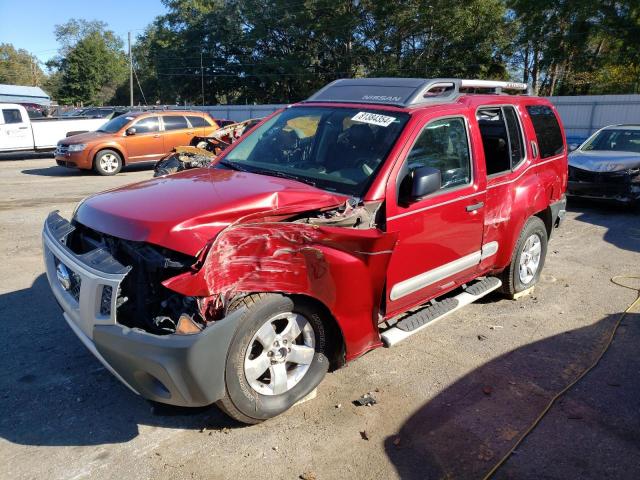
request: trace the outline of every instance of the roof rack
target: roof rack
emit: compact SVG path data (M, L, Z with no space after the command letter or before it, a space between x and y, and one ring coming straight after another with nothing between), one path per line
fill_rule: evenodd
M425 79L411 78L361 78L357 79L339 79L327 85L303 102L370 103L406 107L413 107L427 104L446 103L455 101L461 94L470 93L476 93L480 90L495 94L501 94L505 91L517 91L529 95L533 94L530 87L524 83L487 80L478 80L446 78Z

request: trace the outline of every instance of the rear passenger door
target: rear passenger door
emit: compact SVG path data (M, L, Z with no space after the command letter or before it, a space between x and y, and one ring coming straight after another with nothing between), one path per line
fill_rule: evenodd
M181 115L165 115L161 117L164 125L164 143L165 153L167 153L179 146L189 146L192 138L197 134L197 129L190 126L185 116Z
M412 136L403 158L395 167L387 191L387 231L398 233L398 241L391 258L387 275L387 314L392 315L437 296L462 281L474 277L483 253L482 237L484 221L484 191L485 179L482 171L477 171L467 113L464 109L458 113L450 113L446 116L427 115L419 123ZM410 183L412 172L416 169L425 166L439 169L442 177L441 189L427 196L413 201L407 201L403 192Z

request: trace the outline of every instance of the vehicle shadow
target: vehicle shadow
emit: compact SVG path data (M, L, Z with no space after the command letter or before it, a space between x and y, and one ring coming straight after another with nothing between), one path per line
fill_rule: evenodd
M0 317L4 333L0 338L0 419L0 437L16 444L52 446L79 446L127 442L138 435L139 424L184 429L208 429L231 428L239 426L214 407L192 409L153 405L134 394L111 375L89 352L75 336L62 317L61 311L50 291L46 277L42 273L29 288L0 295Z
M29 152L18 152L4 153L0 153L0 162L3 161L28 160L34 159L53 158L54 156L54 151L53 150L49 151Z
M568 210L579 213L575 220L599 226L606 227L607 231L602 239L622 249L634 252L640 252L640 213L629 206L609 203L605 203L572 198L568 205Z
M54 164L50 167L25 169L20 172L27 175L54 177L66 177L92 175L98 176L92 171L73 168L68 168ZM129 165L125 166L119 175L129 172L134 172L152 170L154 165L154 162L145 162L145 163Z
M384 442L385 451L400 477L405 480L482 478L501 459L544 409L552 397L590 365L604 346L618 315L609 315L592 325L559 334L521 347L494 359L466 374L419 409L405 421L397 434L386 438ZM559 412L557 421L540 425L493 478L602 478L617 469L620 475L612 474L608 478L640 478L640 464L633 464L640 449L640 433L635 426L640 420L640 413L636 407L640 388L640 380L637 376L640 360L629 366L626 362L637 357L637 345L640 340L640 314L629 314L622 325L635 325L624 332L627 338L623 341L616 340L601 364L575 387L585 384L584 392L571 396L571 391L552 408L552 412ZM619 361L607 371L594 378L593 374L607 361L614 350ZM538 434L536 446L527 450L527 442ZM625 379L621 381L619 376L627 364ZM618 375L617 383L611 383L611 377Z

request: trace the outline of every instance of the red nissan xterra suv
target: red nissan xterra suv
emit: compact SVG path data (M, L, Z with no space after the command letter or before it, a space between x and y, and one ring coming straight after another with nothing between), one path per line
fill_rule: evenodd
M276 112L220 156L212 166L148 180L85 198L77 207L70 222L53 212L46 220L43 233L45 266L50 285L69 325L94 355L131 390L153 401L185 406L217 405L240 422L256 423L280 414L312 391L330 368L336 368L385 343L389 347L445 315L497 289L512 295L535 285L544 264L548 239L564 215L567 178L567 148L558 113L546 99L504 93L527 90L524 84L473 80L380 78L336 80L305 101Z

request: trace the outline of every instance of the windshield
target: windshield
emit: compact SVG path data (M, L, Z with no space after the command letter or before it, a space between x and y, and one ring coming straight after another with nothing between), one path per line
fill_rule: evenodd
M121 129L127 124L135 118L127 115L123 115L118 117L114 118L106 123L100 127L97 131L111 133L116 133Z
M226 155L220 163L225 168L233 168L250 172L289 178L313 185L319 188L357 197L363 196L410 116L405 113L370 109L315 107L296 107L288 109L273 117L247 137L235 148Z
M608 129L600 132L584 145L580 150L587 151L619 151L640 153L640 130Z

